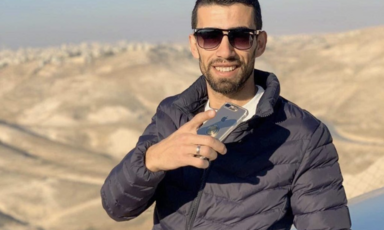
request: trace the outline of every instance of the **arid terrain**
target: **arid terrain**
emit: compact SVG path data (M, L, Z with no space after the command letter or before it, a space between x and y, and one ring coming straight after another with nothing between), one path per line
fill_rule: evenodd
M80 44L40 49L0 50L0 230L101 230L152 229L152 208L131 222L119 223L112 221L102 209L99 193L100 187L110 171L136 143L138 137L149 122L159 102L165 97L179 93L191 84L200 74L197 61L193 59L187 46L170 44L162 45L121 43L114 44ZM282 95L323 120L331 130L340 158L348 199L384 186L384 76L384 26L366 29L336 34L270 37L266 54L256 61L256 68L273 72L278 76L282 85Z

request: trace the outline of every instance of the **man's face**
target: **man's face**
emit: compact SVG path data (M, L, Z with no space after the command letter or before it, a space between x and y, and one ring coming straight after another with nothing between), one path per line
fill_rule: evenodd
M205 76L210 88L219 93L225 95L230 95L239 92L245 84L254 84L253 77L253 73L255 58L263 53L257 52L257 42L255 37L251 48L247 50L239 50L231 46L227 36L224 36L219 46L213 50L206 50L198 46L195 37L191 34L190 39L191 50L194 57L199 59L201 72ZM197 29L206 28L231 29L243 27L256 30L256 26L254 22L253 8L242 4L234 4L230 6L213 5L201 6L198 10L198 17Z

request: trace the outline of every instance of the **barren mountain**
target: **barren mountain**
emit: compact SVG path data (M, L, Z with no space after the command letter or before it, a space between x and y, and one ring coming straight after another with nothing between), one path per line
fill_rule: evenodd
M179 93L191 84L200 74L198 62L192 58L187 46L171 45L131 44L122 42L117 44L84 44L38 49L0 50L0 163L0 229L41 230L62 230L151 229L152 214L150 209L137 219L127 223L114 223L105 213L101 206L99 190L109 172L135 144L138 137L150 120L159 102L165 97ZM270 38L265 55L256 61L256 67L276 74L282 83L282 95L317 116L327 124L333 135L339 154L348 197L353 197L377 188L384 186L384 94L379 87L383 87L384 57L384 27L379 27L339 34L309 35Z

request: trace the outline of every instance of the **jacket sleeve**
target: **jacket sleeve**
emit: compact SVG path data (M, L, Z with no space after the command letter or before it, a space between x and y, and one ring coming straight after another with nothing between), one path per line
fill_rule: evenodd
M299 230L349 230L351 226L351 222L345 191L342 184L343 180L338 162L338 154L332 142L332 138L327 128L324 124L320 123L319 127L313 133L301 163L295 177L292 188L291 205L294 216L294 221L295 227Z
M155 191L158 185L162 180L165 174L164 172L158 172L154 173L148 170L145 165L145 154L148 148L159 141L156 124L156 114L152 119L152 121L141 136L135 148L128 153L125 157L110 173L102 187L101 190L102 205L110 217L117 221L123 221L132 219L138 216L153 204Z

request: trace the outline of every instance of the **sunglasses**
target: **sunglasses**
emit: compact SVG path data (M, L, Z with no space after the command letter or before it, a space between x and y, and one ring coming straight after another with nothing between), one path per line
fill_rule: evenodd
M225 30L214 28L206 28L202 29L194 29L194 35L196 39L199 46L204 49L208 50L212 50L216 48L220 45L222 40L224 36L227 36L231 46L239 50L246 50L251 48L253 44L254 38L256 35L256 40L258 35L263 31L259 30L254 30L246 28L240 28ZM226 34L223 32L227 32Z

